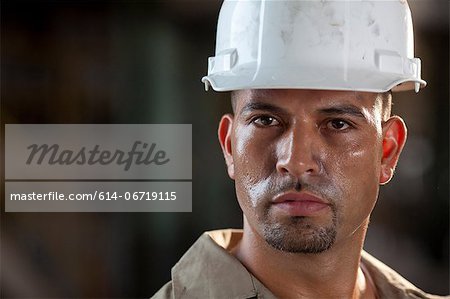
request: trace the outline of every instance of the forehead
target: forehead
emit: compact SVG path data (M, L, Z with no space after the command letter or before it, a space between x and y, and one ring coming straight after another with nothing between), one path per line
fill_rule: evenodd
M299 108L308 109L323 108L336 105L348 104L364 108L373 108L377 103L381 103L381 98L378 93L347 91L319 90L285 89L251 89L247 90L240 90L233 93L233 99L236 112L240 111L242 107L252 102L267 102L287 109L291 108L295 109Z

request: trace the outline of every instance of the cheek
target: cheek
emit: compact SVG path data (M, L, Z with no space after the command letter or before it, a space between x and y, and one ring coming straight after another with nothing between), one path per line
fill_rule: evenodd
M326 160L328 161L329 173L338 175L340 180L344 180L351 189L361 185L378 183L378 175L381 164L382 150L382 141L381 134L374 130L370 130L364 134L356 134L350 135L337 139L332 142L327 143L326 147L328 147Z
M369 216L375 204L378 194L379 185L378 184L378 178L380 169L381 153L381 142L379 138L371 138L361 139L347 145L345 150L340 151L331 161L335 161L332 164L333 171L336 175L334 176L335 184L341 186L344 197L342 204L343 217L346 217L345 222L354 227L360 224L360 222Z
M235 183L236 191L241 207L244 208L243 205L250 205L256 207L259 199L263 197L270 189L271 182L269 177L273 169L274 161L270 144L262 136L258 137L251 128L245 127L236 129L236 135L240 138L234 138L234 144L233 153L235 176Z
M240 127L237 127L234 132L233 136L232 137L232 144L233 156L238 159L247 154L248 149L249 147L252 134L252 130L247 130Z

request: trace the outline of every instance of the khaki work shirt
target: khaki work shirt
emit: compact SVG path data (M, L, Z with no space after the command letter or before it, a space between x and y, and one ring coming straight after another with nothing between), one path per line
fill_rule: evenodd
M206 232L197 240L172 269L172 280L160 289L152 298L156 299L169 298L175 299L188 298L224 298L248 299L252 298L263 299L275 299L276 297L241 264L239 260L227 251L233 248L242 238L242 230L227 229ZM424 293L393 270L367 253L363 251L361 261L363 270L368 273L372 280L379 298L444 298L439 296L435 296Z

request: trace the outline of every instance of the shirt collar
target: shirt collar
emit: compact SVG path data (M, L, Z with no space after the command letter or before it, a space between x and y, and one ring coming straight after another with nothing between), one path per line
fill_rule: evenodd
M369 274L372 279L377 291L379 298L436 298L427 294L426 294L389 267L366 252L362 250L361 259L361 265Z
M207 232L202 235L184 255L176 265L172 268L172 281L175 298L240 298L244 299L253 298L275 298L275 296L268 290L233 256L226 250L232 248L242 237L242 230L224 230Z

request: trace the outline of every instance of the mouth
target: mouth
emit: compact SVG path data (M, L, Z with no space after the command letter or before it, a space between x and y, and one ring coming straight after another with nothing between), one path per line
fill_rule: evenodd
M292 216L301 216L308 217L317 216L326 209L330 207L329 203L323 199L315 195L305 192L288 192L276 196L272 202L273 207L282 211Z

